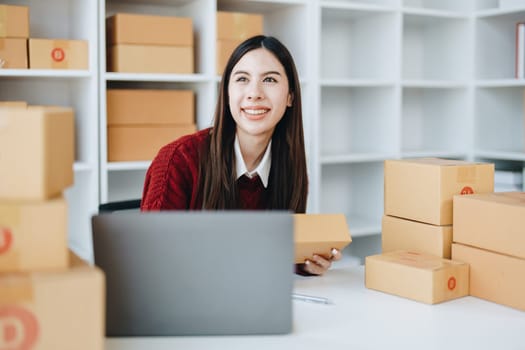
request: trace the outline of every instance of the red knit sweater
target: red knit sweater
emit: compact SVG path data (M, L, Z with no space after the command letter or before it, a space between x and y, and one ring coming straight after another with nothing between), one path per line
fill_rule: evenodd
M198 210L202 209L202 193L198 193L199 150L210 137L209 129L204 129L193 134L182 137L161 148L147 171L144 185L141 210L153 210L183 209ZM268 209L267 191L258 176L251 178L243 176L237 180L240 200L240 209Z

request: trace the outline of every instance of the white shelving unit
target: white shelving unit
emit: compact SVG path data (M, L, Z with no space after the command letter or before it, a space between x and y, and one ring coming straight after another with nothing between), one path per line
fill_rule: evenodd
M55 0L51 1L31 0L6 0L1 3L8 4L29 6L30 26L30 37L35 38L64 39L81 39L89 41L89 69L85 71L69 70L36 70L24 69L0 70L0 100L23 100L33 105L58 105L72 107L75 112L76 145L74 171L74 185L66 190L65 194L69 207L69 246L82 256L89 259L92 255L90 220L92 215L98 211L98 171L99 167L98 158L99 149L98 140L98 49L97 24L98 14L96 2L80 0Z
M0 99L23 99L33 104L50 103L74 106L77 113L77 161L75 165L75 186L66 192L71 204L70 245L86 258L91 258L89 219L99 203L141 197L144 174L150 162L107 162L106 89L114 87L192 89L196 95L196 119L199 129L209 126L212 120L220 77L215 74L216 10L263 13L265 33L279 38L289 47L296 61L302 86L305 132L310 181L309 212L345 212L353 237L380 233L383 210L383 160L394 158L431 156L495 162L498 169L523 171L525 159L524 93L525 81L514 79L514 24L525 17L525 5L520 9L500 9L498 0L177 0L101 0L95 1L37 0L5 1L5 3L30 5L32 36L86 39L90 41L90 69L86 71L60 71L0 70ZM118 12L187 16L193 18L195 41L195 74L127 74L106 72L105 17Z

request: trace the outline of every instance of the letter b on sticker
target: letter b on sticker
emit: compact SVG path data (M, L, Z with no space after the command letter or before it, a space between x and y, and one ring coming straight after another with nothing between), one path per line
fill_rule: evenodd
M27 350L32 349L38 336L38 323L36 318L30 311L18 306L7 306L3 307L0 307L0 350Z

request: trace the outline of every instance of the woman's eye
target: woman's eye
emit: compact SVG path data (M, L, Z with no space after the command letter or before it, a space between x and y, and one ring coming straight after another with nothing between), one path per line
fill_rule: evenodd
M239 77L234 81L239 82L246 82L247 80L247 78L245 77L239 76L241 77Z
M267 77L265 78L264 78L263 82L277 82L277 81L275 78L271 77Z

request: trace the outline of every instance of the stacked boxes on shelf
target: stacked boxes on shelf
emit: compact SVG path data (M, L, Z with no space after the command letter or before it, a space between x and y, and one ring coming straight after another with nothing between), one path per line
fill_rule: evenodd
M235 12L229 12L219 11L217 14L217 39L216 66L217 74L222 74L227 61L235 48L243 41L248 38L256 35L263 34L263 15Z
M29 26L29 7L25 6L0 5L0 68L60 69L88 69L88 48L87 41L83 40L48 39L34 38L29 38L30 29Z
M470 267L470 294L474 296L525 311L525 282L522 278L525 274L525 192L499 192L501 193L480 194L469 196L454 196L454 235L452 247L452 258L469 263Z
M28 69L27 40L29 36L29 8L25 6L0 5L0 68L7 69Z
M114 72L137 73L166 73L189 74L194 73L194 47L192 18L168 16L118 13L106 19L107 71Z
M108 161L137 161L152 160L161 147L181 136L195 132L197 128L195 123L194 98L194 92L190 90L132 89L107 89L107 96L108 157Z
M99 269L88 265L68 251L67 240L67 205L62 192L73 183L74 139L74 117L72 109L63 107L25 106L12 107L22 103L18 102L13 104L5 103L0 109L0 228L0 323L3 333L2 345L9 349L104 349L104 275Z
M492 193L494 186L494 165L432 158L407 160L385 160L385 210L382 231L383 254L366 257L366 283L368 287L428 303L435 303L468 295L468 264L451 260L453 196L457 194Z

